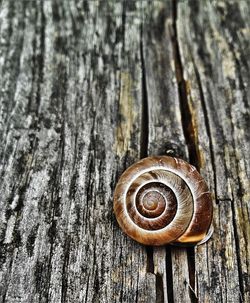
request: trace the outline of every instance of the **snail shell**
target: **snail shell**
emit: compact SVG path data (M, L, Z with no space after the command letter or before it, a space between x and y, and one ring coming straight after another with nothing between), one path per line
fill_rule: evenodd
M180 159L164 156L155 156L143 159L129 167L121 176L115 190L114 197L114 211L118 222L123 231L134 240L146 245L162 245L170 243L193 245L204 240L209 232L212 219L212 202L211 195L204 180L198 172L195 167Z

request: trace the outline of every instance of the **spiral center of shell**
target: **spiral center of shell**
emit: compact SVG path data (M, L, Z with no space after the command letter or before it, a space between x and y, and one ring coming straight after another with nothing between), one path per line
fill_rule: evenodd
M144 195L142 203L143 203L143 207L147 210L151 210L151 211L156 209L159 204L159 203L164 205L165 201L162 195L156 191L151 191L153 192L149 192Z
M138 212L144 219L144 221L139 218L132 210L130 213L134 221L140 226L146 229L160 229L167 225L172 220L176 213L177 207L177 203L176 198L173 192L169 187L164 184L160 182L151 182L142 186L137 193L135 199L136 203L136 208ZM154 221L149 221L149 219L152 220Z

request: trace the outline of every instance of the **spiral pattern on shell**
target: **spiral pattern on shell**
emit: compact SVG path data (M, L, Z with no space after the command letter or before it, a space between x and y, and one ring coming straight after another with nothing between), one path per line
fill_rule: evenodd
M212 202L211 195L204 180L195 168L183 160L166 156L156 156L143 159L129 167L121 176L115 190L114 197L114 211L118 222L123 231L135 240L143 244L150 245L162 245L170 243L196 244L206 237L212 220Z

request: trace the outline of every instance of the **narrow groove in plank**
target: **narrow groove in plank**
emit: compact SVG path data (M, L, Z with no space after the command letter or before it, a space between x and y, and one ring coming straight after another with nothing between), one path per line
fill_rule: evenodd
M164 303L164 287L163 276L158 273L156 275L156 303Z
M144 46L143 43L143 22L141 22L140 31L140 54L141 58L142 74L142 106L141 127L141 139L140 158L142 158L147 157L148 153L148 138L149 134L148 129L148 100L148 95L147 91L146 78L145 63L143 51Z
M152 9L146 23L147 27L144 37L146 47L144 51L148 97L149 117L149 154L154 155L170 154L172 156L178 156L187 159L188 153L181 121L180 102L178 92L178 86L176 79L173 49L171 44L173 20L172 15L172 2L163 2L157 1L150 5ZM166 248L162 246L162 251L154 248L154 256L155 274L159 273L162 277L163 281L163 288L165 302L171 301L171 296L174 298L181 298L186 297L189 303L189 294L187 284L185 284L188 279L188 263L185 248L173 251L169 259L170 264L166 264ZM179 266L172 266L175 261L179 263ZM172 271L168 276L166 271Z
M180 52L180 47L179 45L177 27L178 1L176 0L174 6L173 14L174 40L175 55L176 73L176 77L178 82L181 110L182 115L183 129L189 153L189 159L190 163L194 165L199 171L201 166L201 156L199 152L199 147L195 135L196 130L193 121L194 117L189 105L188 96L188 89L187 84L184 78L184 74ZM188 248L187 251L188 262L189 278L189 282L190 300L195 303L198 302L197 292L196 285L196 273L195 256L195 252L194 248ZM209 141L209 145L211 157L211 163L213 170L214 175L216 171L214 157L214 152L212 142L212 138L211 134L206 106L204 99L201 83L199 76L199 74L194 61L193 62L194 66L201 98L201 103L204 115L204 121L208 135ZM215 197L217 202L217 184L215 176L214 181Z
M147 259L147 272L154 273L154 269L153 254L153 248L152 246L148 246L146 247Z
M184 78L179 46L177 29L178 7L178 1L176 0L173 3L173 38L172 43L174 50L174 58L176 73L176 77L178 85L179 95L181 114L181 118L183 129L183 131L188 149L189 157L189 162L196 167L198 171L200 167L198 151L198 147L195 140L195 127L192 121L192 113L189 106L188 101L186 85L186 82ZM189 278L189 282L190 284L189 288L190 298L191 302L197 302L197 299L195 291L195 257L193 249L193 256L188 248L187 251L188 266Z
M189 273L189 286L190 298L192 303L198 303L198 298L196 293L196 289L195 272L195 251L194 247L188 247L187 250L188 265Z
M171 246L169 245L167 246L166 247L166 269L167 287L167 297L168 303L174 303L173 290L173 276L172 265L171 250Z
M177 27L178 1L174 0L173 5L173 37L174 59L176 71L176 77L178 85L179 93L180 106L181 112L183 131L188 149L189 153L189 162L193 165L199 170L200 165L199 162L199 158L196 144L195 139L195 127L192 121L192 113L189 108L187 95L186 82L183 75L183 69L180 54L178 38Z
M148 156L148 134L149 136L148 129L148 99L146 81L145 63L143 51L143 20L141 20L140 31L140 55L141 59L142 79L142 102L141 123L141 130L140 151L140 158L144 158ZM148 246L146 247L147 259L147 271L151 273L154 273L153 249L153 247L149 246ZM158 294L157 287L156 285L156 294L156 295L158 299ZM156 284L157 286L158 282L157 276L156 279Z

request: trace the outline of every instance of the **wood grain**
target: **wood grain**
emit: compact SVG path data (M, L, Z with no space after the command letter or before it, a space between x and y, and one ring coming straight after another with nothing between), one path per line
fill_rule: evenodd
M23 1L1 0L0 5L0 269L0 302L146 302L250 302L249 277L250 244L249 207L249 102L250 98L249 81L250 32L249 21L249 1L133 1L27 0ZM214 194L214 235L208 243L197 248L167 247L145 247L128 238L119 228L113 213L113 192L119 176L129 165L146 156L164 154L181 157L197 167Z
M249 129L249 91L247 87L249 78L249 62L247 58L249 54L249 17L248 19L249 7L245 1L236 2L216 3L205 2L205 6L195 2L181 3L178 7L178 36L188 103L196 128L197 153L199 154L199 165L202 173L209 181L214 193L215 205L214 225L215 229L213 240L206 245L197 249L196 256L197 289L199 296L208 302L218 300L218 294L222 302L249 302L249 238L250 234L249 229L249 137L247 129ZM193 18L194 14L200 18Z

